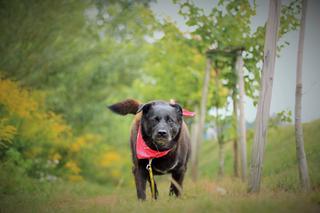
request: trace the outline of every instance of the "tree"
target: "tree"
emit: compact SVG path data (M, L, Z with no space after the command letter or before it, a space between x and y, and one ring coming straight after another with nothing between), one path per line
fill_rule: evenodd
M30 97L36 97L36 104L41 105L34 111L46 111L42 114L33 112L34 103L31 108L33 119L27 119L24 126L22 122L10 123L2 119L7 110L3 111L4 107L0 103L0 146L6 145L13 140L9 147L17 150L26 162L34 162L35 167L45 167L33 169L37 174L31 176L38 177L39 172L44 171L52 160L59 162L55 168L48 167L55 170L54 174L62 172L66 169L72 171L71 175L79 175L80 171L82 177L99 182L118 181L122 165L126 158L120 158L119 149L126 149L118 144L125 144L130 133L122 130L128 127L131 122L130 118L123 122L110 115L105 106L130 94L134 80L141 76L149 44L144 37L152 35L157 25L152 13L148 6L148 1L112 0L108 1L100 0L94 1L88 0L80 1L68 0L44 1L32 0L14 0L10 1L0 1L0 78L13 81L26 92L32 91ZM18 106L26 106L9 90L1 91ZM1 131L7 134L17 131L17 137L11 138L10 134L3 143ZM63 130L65 125L70 133L70 138ZM31 132L27 135L20 133L20 129ZM35 150L36 155L25 154ZM59 170L56 167L67 167ZM125 165L129 167L129 160Z
M194 159L193 160L191 168L192 176L193 181L197 180L198 174L198 155L200 147L200 143L202 142L203 132L205 123L205 119L207 110L207 106L208 94L210 78L211 62L211 58L207 58L207 65L205 71L204 81L202 90L202 94L200 108L199 122L198 126L196 142Z
M234 175L235 177L239 177L239 163L238 146L238 138L236 135L233 140L233 157L234 155L233 163L233 167ZM238 114L238 107L237 92L235 88L232 93L233 111L233 129L236 130L237 130Z
M105 140L117 138L109 128L116 129L104 121L112 119L105 108L106 103L121 96L127 96L126 88L131 86L136 78L141 75L143 65L147 54L145 36L152 34L157 24L150 9L146 6L148 1L92 1L88 0L82 1L47 1L26 0L14 1L1 1L0 14L0 26L2 30L0 34L0 69L4 77L18 81L23 85L36 89L41 89L43 93L47 94L46 103L52 111L63 114L65 118L72 127L75 133L80 133L93 130L97 132L106 134Z
M244 85L243 66L242 51L238 51L237 53L236 68L238 76L239 97L239 115L238 124L239 140L241 156L241 178L244 182L246 180L247 170L247 158L246 137L245 117L244 112L244 94L245 96Z
M196 106L198 106L201 98L201 86L203 82L203 78L204 74L203 70L205 66L205 57L199 53L197 49L193 47L190 43L173 23L167 22L161 25L162 38L153 42L147 49L146 56L142 69L143 75L134 81L134 88L139 91L139 95L136 97L143 101L149 101L155 98L166 100L174 99L184 107L191 110Z
M218 177L220 177L220 178L224 176L224 168L225 156L224 145L225 141L224 138L225 120L223 120L219 114L219 109L222 101L218 94L220 89L219 84L219 73L220 75L219 69L216 64L217 62L215 61L214 73L215 73L214 77L215 87L213 98L214 106L216 111L215 122L216 132L217 136L217 140L219 147L218 156L219 162Z
M295 111L295 125L296 147L296 152L298 164L299 176L300 180L300 184L302 191L306 192L310 191L310 182L309 178L307 161L306 156L304 149L303 130L301 122L301 110L302 88L302 72L303 56L304 42L305 26L307 10L307 0L302 0L302 12L300 26L299 44L298 49L297 60L296 83Z
M259 89L260 75L260 65L263 59L263 54L265 30L265 25L257 28L255 32L252 32L250 27L251 19L256 13L256 5L254 0L253 6L249 1L244 0L240 2L237 0L220 0L216 6L215 4L209 14L204 11L204 9L198 7L191 1L182 1L174 0L180 7L179 13L187 20L186 24L194 29L191 34L192 36L191 43L198 48L201 53L205 54L208 49L214 49L223 52L226 50L242 48L244 49L243 55L244 67L250 74L244 76L244 86L246 95L252 98L256 102L257 97L256 93ZM282 8L283 14L281 17L281 26L279 34L279 37L294 29L298 26L295 15L297 12L295 9L295 2L286 5ZM232 81L234 76L235 75L220 76L225 81ZM228 62L224 64L225 67L232 66L234 58L230 57ZM285 42L277 47L279 50L289 44Z
M267 130L270 107L271 101L273 80L275 63L277 45L277 39L278 29L280 17L280 1L276 0L270 0L269 8L269 12L267 24L265 41L264 54L264 61L262 71L261 88L258 105L255 128L255 133L252 151L252 155L250 169L250 175L248 185L248 192L259 192L262 172L263 158L265 146Z

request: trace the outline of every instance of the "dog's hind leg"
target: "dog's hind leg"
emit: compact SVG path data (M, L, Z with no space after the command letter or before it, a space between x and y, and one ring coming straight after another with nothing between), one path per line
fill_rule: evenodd
M147 199L146 198L146 192L145 194L146 188L147 174L145 170L147 169L140 167L142 166L137 166L139 167L133 167L133 173L135 178L135 182L136 186L137 194L138 199L143 200Z
M178 197L181 195L182 191L182 185L185 173L185 170L179 170L177 171L173 171L172 174L172 178L171 182L169 195L171 196L174 195Z

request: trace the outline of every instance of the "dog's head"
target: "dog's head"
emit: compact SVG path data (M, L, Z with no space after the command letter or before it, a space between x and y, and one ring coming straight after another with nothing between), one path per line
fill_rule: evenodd
M145 104L141 105L138 112L142 112L141 124L142 126L142 134L149 140L145 140L151 148L156 149L160 151L172 148L175 144L176 138L179 134L181 129L183 117L182 113L182 109L180 105L176 104L170 104L166 102L160 101L155 101Z

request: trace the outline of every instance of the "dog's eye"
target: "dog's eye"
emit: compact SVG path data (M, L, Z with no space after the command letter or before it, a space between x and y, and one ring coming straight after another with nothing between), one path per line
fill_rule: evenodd
M154 117L152 120L156 122L159 122L160 121L160 117L156 116L158 117Z
M168 116L167 118L166 116L166 121L169 123L173 123L174 122L173 119L172 119Z

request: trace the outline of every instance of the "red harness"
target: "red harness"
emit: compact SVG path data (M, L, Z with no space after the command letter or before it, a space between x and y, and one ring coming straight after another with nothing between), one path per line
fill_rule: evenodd
M164 156L168 154L171 150L171 149L163 151L154 150L149 147L145 142L142 136L141 130L141 126L139 124L138 134L137 132L136 150L136 154L138 159L148 159L159 158ZM193 117L195 114L196 113L188 111L184 109L183 110L183 116L188 117Z

